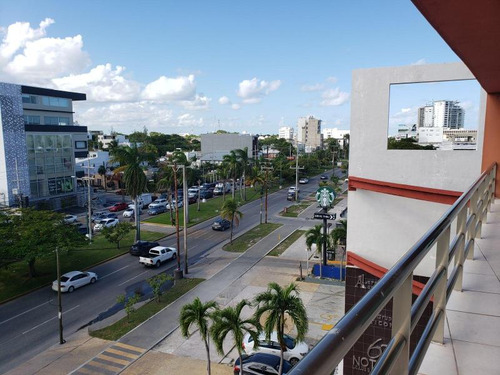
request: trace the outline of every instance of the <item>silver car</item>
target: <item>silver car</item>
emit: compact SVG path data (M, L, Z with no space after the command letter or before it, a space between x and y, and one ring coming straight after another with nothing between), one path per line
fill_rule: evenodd
M71 293L76 289L85 285L90 284L94 284L98 280L98 276L95 272L91 272L72 271L62 275L60 279L61 281L61 292L67 292ZM52 290L58 291L58 282L59 281L55 280L52 285Z

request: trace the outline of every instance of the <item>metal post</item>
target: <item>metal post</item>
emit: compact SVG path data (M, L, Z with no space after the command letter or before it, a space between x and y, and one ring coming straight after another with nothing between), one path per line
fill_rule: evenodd
M89 241L92 242L92 231L91 220L92 214L91 203L91 199L90 178L90 158L88 158L87 175L87 181L88 205L88 209L89 225L88 229ZM137 216L137 211L136 214Z
M323 237L324 235L323 244L323 266L326 266L327 264L327 260L326 256L327 252L327 219L323 219ZM327 208L323 208L323 212L327 213Z
M470 227L468 232L468 236L467 240L471 239L475 241L476 234L475 232L476 224L478 220L477 204L478 202L478 190L476 190L473 194L469 202L469 207L470 213L471 215L475 215L475 219L470 223ZM474 259L474 252L475 244L471 247L467 257L467 259L472 260Z
M59 330L59 335L60 343L61 345L65 343L66 342L63 337L63 331L62 310L62 301L61 296L60 265L59 258L58 247L56 247L56 268L57 272L58 292L58 308Z
M465 205L460 211L457 216L456 233L457 236L463 235L463 241L461 241L455 253L454 260L455 267L459 265L463 265L464 261L464 249L466 242L467 238L467 234L465 231L466 220L467 214L467 208ZM462 291L463 279L463 269L459 273L457 277L454 287L454 291Z
M188 275L188 257L187 236L188 210L189 209L187 193L186 167L187 166L183 166L182 171L183 169L183 181L184 197L184 201L183 208L184 206L183 225L184 259L184 273Z
M443 314L435 331L432 341L437 342L442 344L444 339L444 328L446 311L447 293L447 276L441 278L436 287L434 294L434 303L433 305L434 309L439 309L443 310ZM445 275L447 275L450 240L450 227L448 226L441 234L437 241L436 252L436 269L442 267L446 268Z
M201 190L200 186L201 180L198 180L198 198L197 207L197 211L200 211L200 204L201 194Z
M176 164L174 163L173 167L174 175L174 187L175 201L176 223L176 242L178 255L177 258L177 268L174 272L174 278L179 279L183 278L182 273L180 261L180 253L179 255L180 250L179 229L179 220L178 199L177 176L177 171L178 169ZM173 208L172 206L171 209Z

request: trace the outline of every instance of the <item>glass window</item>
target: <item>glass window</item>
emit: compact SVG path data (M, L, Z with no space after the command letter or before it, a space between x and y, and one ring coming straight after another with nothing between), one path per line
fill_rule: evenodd
M27 135L26 142L27 140L27 149L29 150L33 150L34 148L34 142L33 135Z
M31 196L35 198L39 197L38 192L37 186L37 182L36 180L32 180L31 182L30 180L30 184Z
M35 135L35 151L39 153L44 151L44 141L41 135Z
M71 136L69 135L64 135L64 141L63 146L66 148L72 148L71 140Z
M54 147L53 143L53 139L51 135L45 135L43 136L44 138L45 150L48 152L53 150Z
M25 124L32 125L39 125L40 123L40 116L24 115L24 120Z
M69 107L70 100L63 98L52 97L48 97L44 96L43 98L42 96L42 104L46 106L65 107Z
M85 141L76 141L75 144L75 148L78 149L87 149L87 142Z
M44 116L44 124L47 125L69 125L69 117L48 116Z
M56 144L58 149L61 149L63 144L62 135L57 135L56 138L57 136L56 142L57 140L57 144Z
M31 95L27 94L22 94L22 102L25 103L32 104L36 104L37 100L36 101L36 96Z

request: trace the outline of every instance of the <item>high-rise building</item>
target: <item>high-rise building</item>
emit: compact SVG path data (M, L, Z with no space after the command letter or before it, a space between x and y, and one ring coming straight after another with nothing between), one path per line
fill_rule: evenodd
M294 130L292 127L288 127L284 126L279 128L279 138L281 138L289 141L293 140L294 136Z
M437 127L455 129L463 128L465 111L462 107L458 105L459 101L440 100L438 101L434 101L430 104L419 108L418 113L418 127Z
M302 117L298 119L297 128L297 142L303 145L306 153L314 151L317 149L322 147L323 137L321 133L321 120L317 119L312 116L307 117Z
M0 204L7 206L32 204L43 201L45 207L57 209L76 204L75 158L87 156L88 144L87 127L74 124L72 101L87 99L85 94L5 83L0 83Z

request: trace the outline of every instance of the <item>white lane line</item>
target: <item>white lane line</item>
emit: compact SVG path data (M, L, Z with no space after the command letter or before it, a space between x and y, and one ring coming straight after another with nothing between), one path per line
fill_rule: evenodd
M150 271L148 270L146 270L146 271L131 278L118 285L119 286L121 286L127 283L132 280L133 280L142 275Z
M22 333L23 335L30 332L51 321L58 318L57 316L43 322L32 328ZM63 311L63 315L79 307L81 305L78 305L74 307L65 311Z
M100 279L103 279L109 276L126 268L130 266L131 265L126 265L128 266L125 266L108 274L104 276L100 277Z
M1 322L0 321L0 325L10 321L27 313L36 309L49 303L51 301L47 301L47 302L41 304L25 311L19 314L12 317Z

